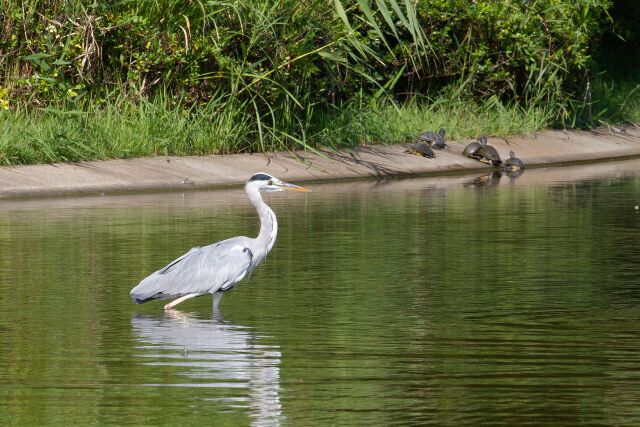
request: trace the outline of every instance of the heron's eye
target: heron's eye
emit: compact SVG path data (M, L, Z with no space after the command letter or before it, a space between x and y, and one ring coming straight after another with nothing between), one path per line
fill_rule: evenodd
M269 180L268 183L268 185L273 185L273 181L271 180Z

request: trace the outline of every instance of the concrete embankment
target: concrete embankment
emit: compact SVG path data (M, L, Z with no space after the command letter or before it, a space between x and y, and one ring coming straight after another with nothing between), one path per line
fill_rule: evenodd
M362 146L349 152L341 151L320 150L321 155L308 151L210 156L162 157L59 164L32 165L0 168L0 197L88 193L225 186L242 184L255 172L266 172L286 181L299 182L314 180L384 177L397 175L444 174L472 171L481 172L489 169L488 165L460 156L461 151L470 140L464 141L448 141L449 149L436 152L436 159L428 159L404 153L409 144ZM581 162L640 156L640 128L630 125L625 127L613 129L602 128L591 131L545 131L533 136L518 136L506 139L490 138L489 143L497 149L504 160L512 149L528 166L573 162Z

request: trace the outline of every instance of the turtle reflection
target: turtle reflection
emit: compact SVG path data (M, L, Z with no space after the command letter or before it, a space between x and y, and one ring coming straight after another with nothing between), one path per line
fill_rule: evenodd
M492 187L498 185L500 180L502 176L502 173L498 171L493 171L487 174L477 177L463 185L468 188L473 188Z
M513 184L517 178L518 178L524 174L524 169L520 169L516 171L505 171L505 175L510 179L510 183Z
M487 174L480 176L474 178L468 182L464 184L464 187L469 188L488 188L497 186L504 175L509 179L510 184L514 184L515 180L524 174L524 168L516 171L493 171Z

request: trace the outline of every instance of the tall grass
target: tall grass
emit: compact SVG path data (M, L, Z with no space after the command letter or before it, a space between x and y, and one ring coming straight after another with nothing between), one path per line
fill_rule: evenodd
M556 112L553 105L504 103L495 96L477 104L445 96L425 101L416 99L399 104L389 100L357 99L334 108L309 108L306 121L300 123L296 132L290 135L282 131L285 125L265 123L256 127L255 111L250 104L234 103L221 96L202 106L194 105L186 108L167 94L159 94L151 100L143 99L134 101L122 94L108 98L103 103L89 102L83 105L69 105L59 108L48 107L36 109L26 107L0 111L0 164L18 164L174 155L201 155L251 151L286 150L293 148L325 147L335 149L348 148L358 144L410 142L420 132L445 127L448 139L462 141L482 133L495 136L530 133L551 127L555 122ZM640 80L616 78L604 74L593 80L591 105L592 125L610 124L614 125L640 121ZM577 124L586 111L576 105L570 116Z
M608 4L607 0L468 2L414 2L394 0L306 0L195 1L159 0L84 3L77 0L33 0L22 2L3 0L0 17L0 97L0 162L5 164L84 160L155 155L202 154L350 146L361 143L388 143L408 141L419 132L444 126L452 138L473 137L480 133L494 134L525 133L560 123L578 126L607 119L613 107L598 109L608 103L622 103L621 116L632 114L638 92L625 87L625 99L614 99L609 83L592 81L590 103L570 88L584 88L589 37L597 32L598 19Z
M114 97L102 105L88 103L81 109L48 107L39 110L27 109L7 110L0 112L0 163L5 164L18 164L174 155L200 155L288 148L277 143L285 138L296 139L299 143L293 147L312 149L319 146L337 149L364 143L378 143L387 144L411 141L419 132L444 126L447 130L449 138L458 139L471 138L480 133L495 135L532 132L543 128L549 124L550 112L534 107L524 108L518 105L504 106L495 98L476 106L443 98L426 103L410 102L398 105L390 101L371 104L347 103L339 108L310 111L308 120L295 136L278 134L274 128L266 125L262 127L263 136L257 135L251 106L225 103L224 99L201 106L193 106L187 109L168 101L169 96L158 95L151 101L132 102L123 96ZM256 141L254 146L247 145L247 140ZM262 140L270 145L259 145Z
M603 71L595 76L591 85L591 103L585 109L580 118L587 126L600 125L620 125L632 123L640 123L640 72L620 74Z
M216 103L211 103L204 107L185 108L179 104L167 101L169 97L158 95L151 101L143 99L135 103L123 96L119 96L100 105L89 102L81 109L48 107L37 110L26 108L0 113L0 160L6 164L104 159L117 157L126 158L152 155L221 153L240 150L248 130L247 119L230 105L222 111L216 111Z

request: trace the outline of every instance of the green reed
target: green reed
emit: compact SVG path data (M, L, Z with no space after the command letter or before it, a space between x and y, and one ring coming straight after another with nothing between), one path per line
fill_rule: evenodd
M0 162L5 164L68 161L156 155L209 154L233 152L346 147L361 143L390 143L408 141L420 131L445 127L452 138L469 138L483 132L492 135L529 132L555 125L583 126L605 121L615 108L599 109L605 102L620 105L622 117L634 117L637 90L591 82L589 101L580 93L589 81L584 71L589 60L588 47L608 3L600 0L509 2L486 2L471 6L463 2L401 2L397 0L311 1L278 0L183 2L176 0L84 3L58 0L0 0L4 13L0 13L0 141ZM612 96L618 90L623 99Z

